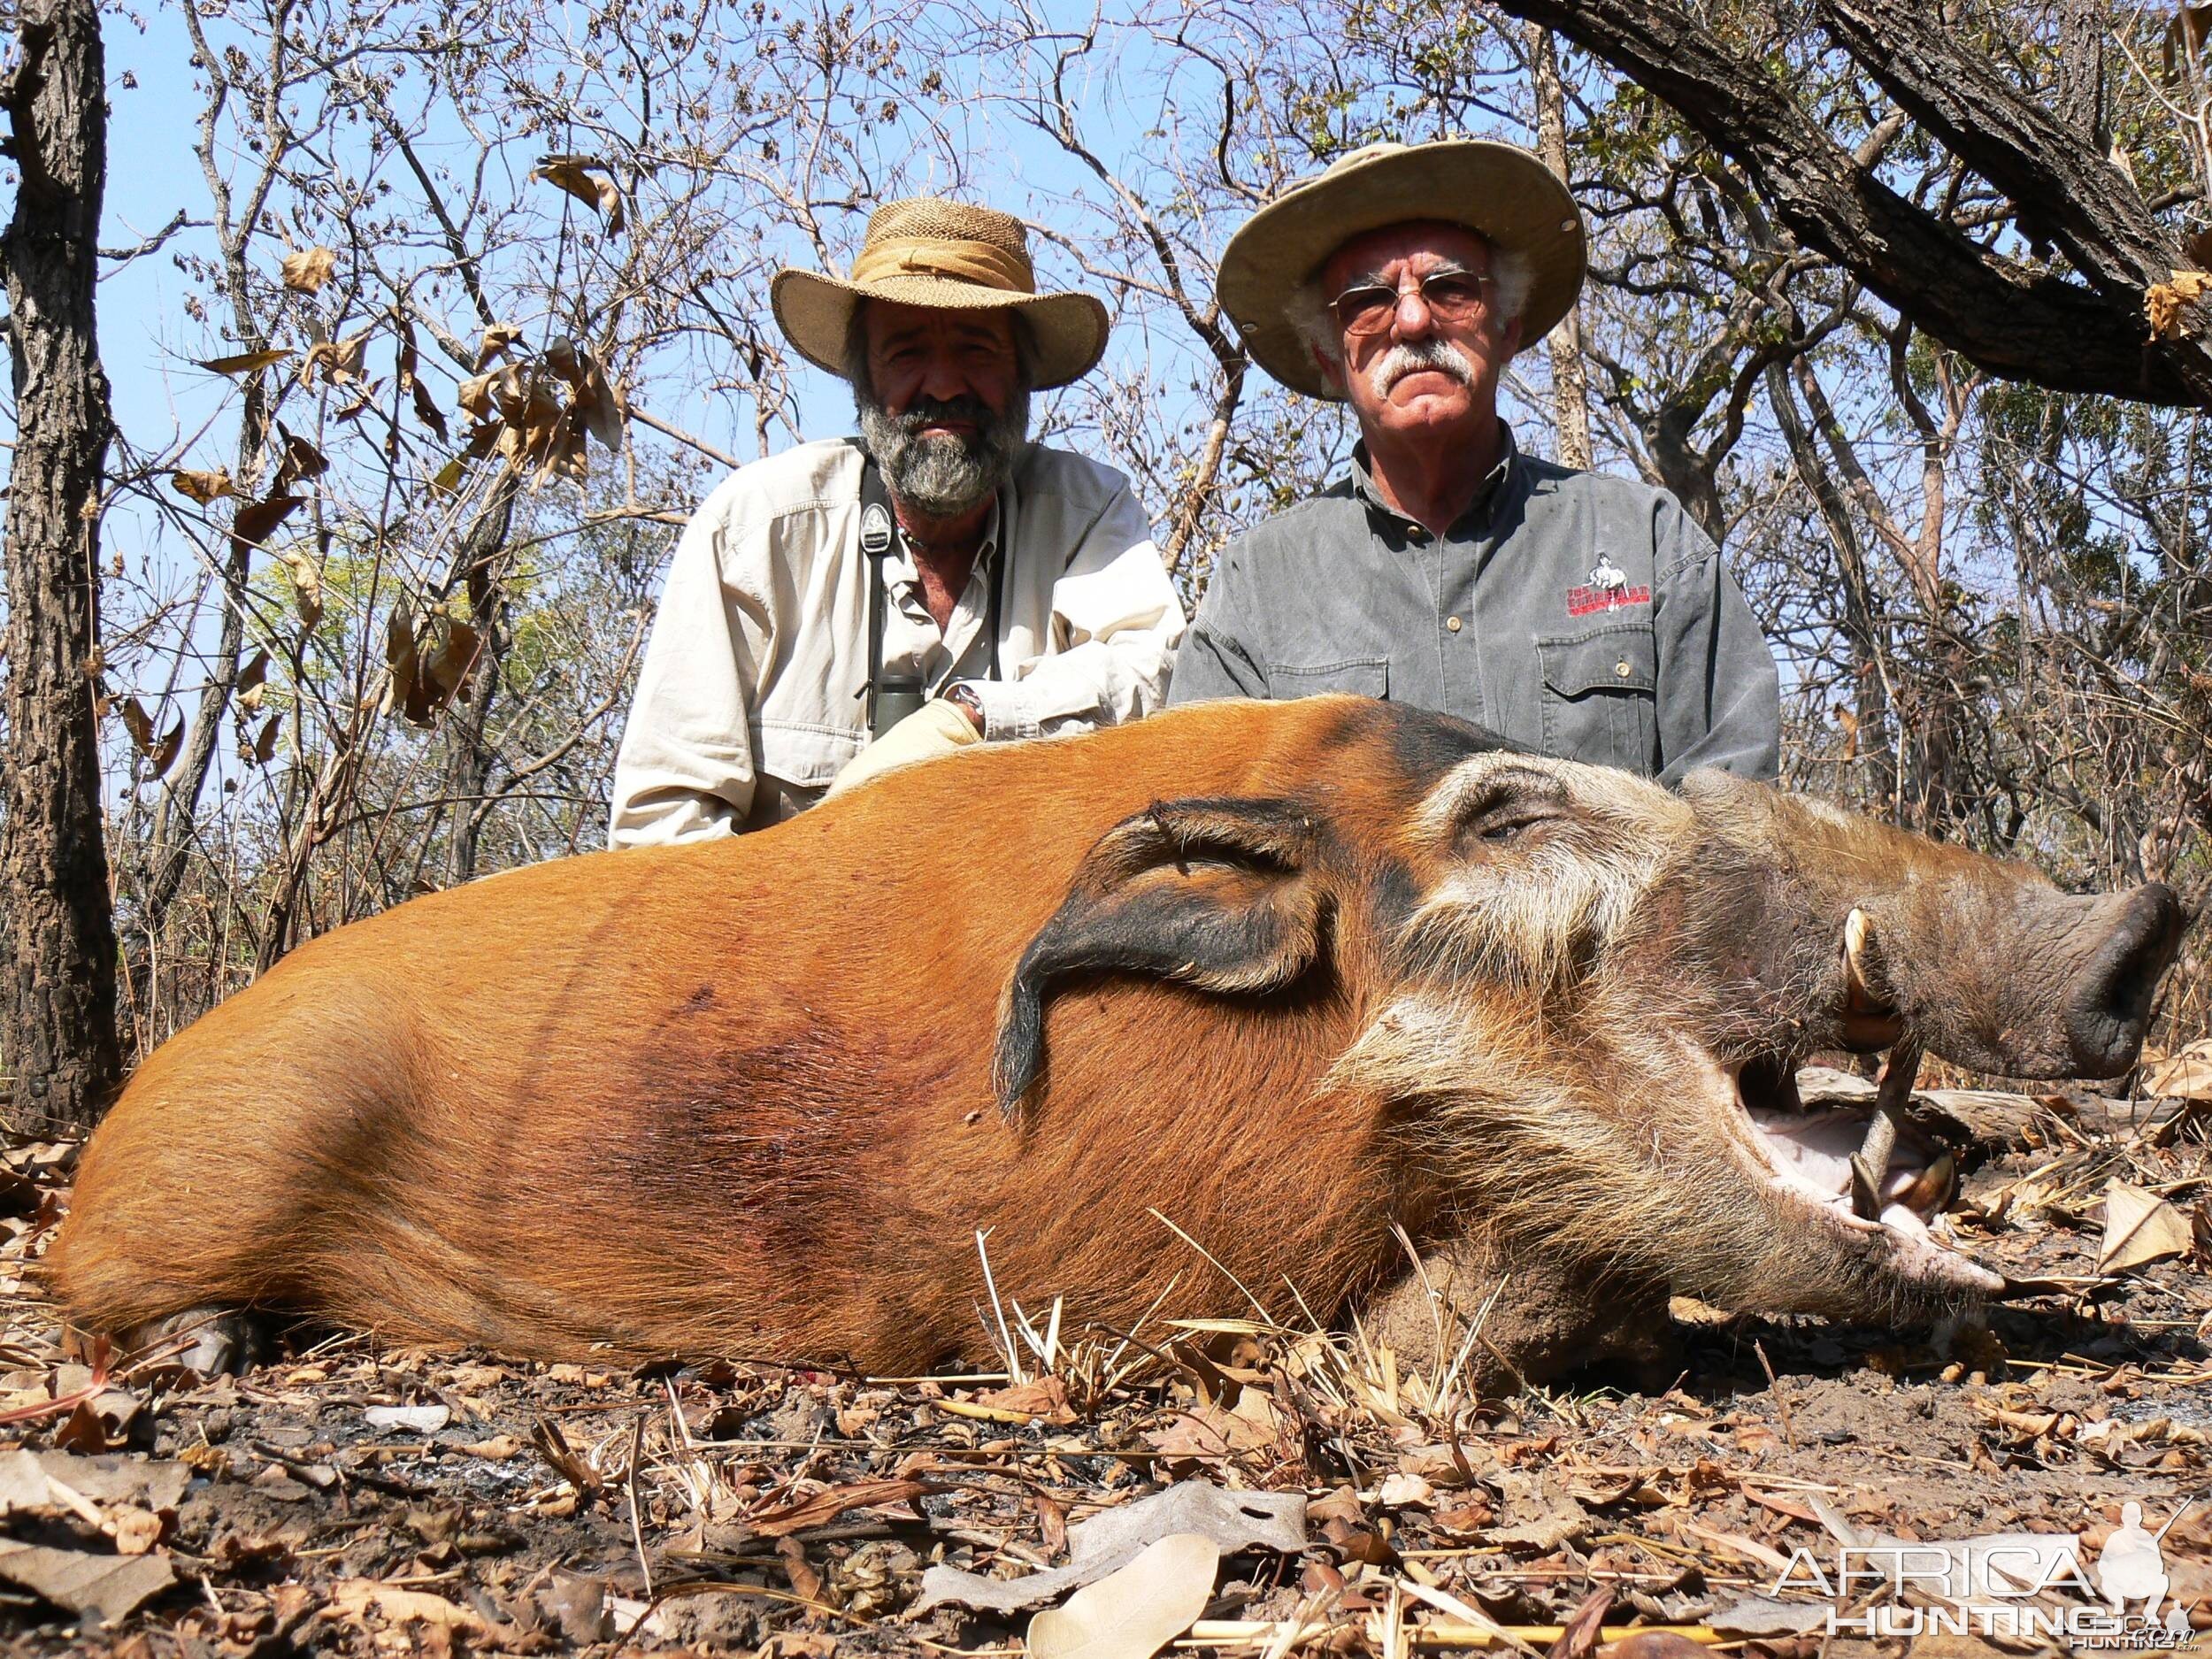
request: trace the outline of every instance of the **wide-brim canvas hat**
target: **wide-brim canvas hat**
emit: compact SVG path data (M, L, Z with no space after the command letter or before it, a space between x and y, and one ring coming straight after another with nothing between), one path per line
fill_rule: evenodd
M1256 212L1233 235L1224 253L1217 279L1218 296L1255 362L1290 388L1317 398L1340 402L1345 395L1323 374L1293 309L1331 255L1356 235L1408 221L1435 220L1463 226L1483 235L1495 251L1518 254L1528 265L1531 283L1521 311L1523 348L1542 339L1572 308L1585 279L1588 250L1582 216L1567 188L1535 154L1517 146L1491 141L1455 140L1414 145L1382 142L1353 151Z
M849 325L856 303L872 298L946 310L1013 309L1025 319L1035 347L1032 384L1040 390L1072 382L1094 366L1104 351L1109 328L1108 310L1098 297L1079 292L1040 292L1022 222L1002 211L937 198L912 198L887 204L873 214L848 280L796 268L780 270L772 282L772 306L779 325L794 347L810 362L842 378Z

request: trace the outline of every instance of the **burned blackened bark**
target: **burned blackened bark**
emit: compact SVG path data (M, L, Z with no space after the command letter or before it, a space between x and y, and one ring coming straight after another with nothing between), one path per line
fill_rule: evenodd
M105 1106L121 1074L115 1021L116 950L102 826L96 691L98 574L97 522L103 464L111 434L108 387L98 359L95 326L96 239L106 162L104 61L97 10L92 0L27 0L19 15L19 65L0 87L19 184L13 216L0 241L10 310L6 325L18 423L6 514L8 733L0 834L0 895L5 902L8 965L5 1039L17 1125L89 1124Z

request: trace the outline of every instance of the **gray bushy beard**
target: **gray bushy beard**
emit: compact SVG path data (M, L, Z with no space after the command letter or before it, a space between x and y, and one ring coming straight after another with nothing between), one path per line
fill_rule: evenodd
M1026 450L1030 409L1028 388L1017 386L1003 413L994 412L980 398L968 394L948 400L920 396L907 409L894 415L868 388L855 384L863 447L881 468L893 497L932 518L957 518L987 503L1009 480ZM920 428L944 418L975 422L972 434L923 434Z

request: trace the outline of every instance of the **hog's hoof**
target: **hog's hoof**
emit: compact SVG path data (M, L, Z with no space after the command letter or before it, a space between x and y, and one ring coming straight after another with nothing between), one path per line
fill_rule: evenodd
M1369 1336L1394 1350L1401 1371L1418 1369L1433 1378L1466 1354L1463 1378L1483 1394L1504 1394L1598 1363L1624 1367L1641 1388L1662 1389L1678 1373L1679 1334L1668 1315L1665 1290L1609 1279L1591 1264L1507 1255L1487 1240L1464 1240L1425 1250L1420 1269L1384 1291L1363 1315ZM1479 1332L1467 1340L1479 1317Z
M267 1317L246 1309L202 1306L142 1324L127 1333L119 1344L125 1353L187 1368L206 1377L239 1374L272 1358L276 1348L274 1333Z

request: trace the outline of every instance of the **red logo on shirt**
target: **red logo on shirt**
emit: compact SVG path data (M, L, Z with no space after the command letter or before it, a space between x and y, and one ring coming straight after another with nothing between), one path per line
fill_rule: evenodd
M1652 596L1648 586L1601 587L1586 585L1570 588L1566 595L1567 614L1572 618L1580 618L1630 605L1649 604Z
M1626 573L1612 563L1609 557L1601 555L1586 584L1568 589L1566 598L1569 617L1579 618L1631 605L1650 603L1651 595L1648 586L1630 586Z

